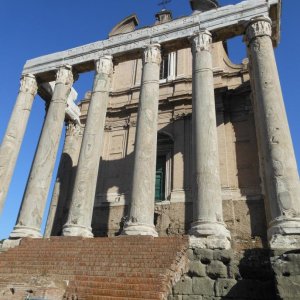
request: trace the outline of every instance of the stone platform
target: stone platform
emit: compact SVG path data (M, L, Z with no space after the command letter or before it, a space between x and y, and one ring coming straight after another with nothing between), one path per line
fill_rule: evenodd
M194 300L298 300L300 293L300 250L292 250L246 249L242 251L230 250L192 248L187 237L175 236L177 237L121 236L123 237L101 238L52 237L48 239L23 239L20 245L5 252L0 252L0 300L61 300L94 300L147 299Z
M190 300L194 299L209 300L271 300L280 299L277 296L272 267L270 261L270 251L266 249L253 249L237 252L230 250L215 250L194 248L188 250L188 257L190 261L188 272L182 276L181 280L173 287L173 295L169 295L169 300Z
M89 239L66 237L53 237L49 239L23 239L19 246L0 254L0 300L45 299L49 300L68 299L72 300L89 299L167 299L172 287L187 270L188 264L187 254L188 242L188 237L122 237Z
M300 250L285 250L253 249L247 249L238 252L233 250L214 250L194 248L188 250L189 268L187 273L173 286L172 293L167 300L296 300L300 299Z

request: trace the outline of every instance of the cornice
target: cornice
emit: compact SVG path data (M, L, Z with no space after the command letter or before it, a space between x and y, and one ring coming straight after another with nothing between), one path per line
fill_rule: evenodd
M204 28L213 34L214 41L226 40L231 37L244 34L245 28L249 21L254 18L260 16L268 17L270 8L280 4L280 0L272 0L268 1L262 0L244 1L239 4L221 7L215 10L195 14L177 19L166 23L144 28L127 33L111 37L106 40L99 41L78 47L32 59L26 62L22 73L31 73L34 75L38 74L40 80L47 80L55 75L56 70L63 64L68 64L76 67L77 72L89 71L94 69L94 65L92 62L104 55L122 56L135 51L139 51L144 47L152 43L167 43L178 40L186 40L196 32ZM275 23L279 20L272 20Z

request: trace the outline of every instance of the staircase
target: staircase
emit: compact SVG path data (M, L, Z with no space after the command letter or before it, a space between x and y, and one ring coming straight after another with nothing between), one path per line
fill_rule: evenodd
M134 299L167 299L173 285L187 269L187 262L186 251L188 247L188 237L162 237L156 238L145 236L132 236L128 237L98 238L88 239L73 237L53 237L49 239L23 239L19 246L0 254L0 300L22 300L26 299L37 300L57 300L61 299L70 300L96 300L100 299L107 300Z

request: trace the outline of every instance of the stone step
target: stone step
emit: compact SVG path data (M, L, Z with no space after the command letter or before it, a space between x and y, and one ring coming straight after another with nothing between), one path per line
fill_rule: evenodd
M117 276L126 273L142 275L144 271L152 275L159 274L165 270L167 272L170 270L166 268L116 268L118 267L112 268L109 267L105 268L87 268L83 267L75 269L69 268L71 269L64 269L58 270L57 267L50 267L46 266L46 267L41 266L40 268L28 267L24 268L20 267L19 268L9 267L1 269L1 273L4 274L6 273L9 274L12 272L17 272L20 274L69 274L82 275L86 274L97 275L104 275L106 274L111 276L117 274Z
M51 255L47 250L41 251L21 251L12 253L8 252L4 252L3 255L8 258L11 257L21 257L19 256L29 257L34 256L38 258L42 258L45 257L50 258L54 257L55 258L59 257L68 259L81 258L88 258L96 255L106 257L118 257L120 254L123 257L133 257L133 251L128 248L128 252L123 253L114 249L110 249L110 251L107 251L99 249L96 251L84 251L72 252L68 252L68 254L64 251L57 251ZM169 255L174 255L180 252L185 252L184 249L177 249L177 251L170 250L170 251L164 250L166 251L157 251L153 252L145 250L137 252L134 257L139 258L146 258L148 257L159 258L163 255L168 255L165 259L171 259ZM53 249L49 249L49 251L56 251Z
M132 299L145 297L151 299L162 299L163 297L163 292L158 291L154 290L150 291L148 290L150 287L146 290L141 290L143 289L137 290L115 290L111 288L107 289L91 288L81 287L77 287L76 292L79 294L83 294L89 296L106 296L119 297Z
M160 283L154 284L145 283L143 284L139 283L139 284L120 283L108 282L109 283L93 281L92 282L80 281L76 281L76 285L72 283L73 284L69 287L72 288L76 288L79 284L79 286L83 286L90 291L92 289L106 290L110 289L117 290L141 291L147 291L151 292L155 291L164 292L166 291L166 287Z
M89 246L91 247L95 247L103 246L101 247L110 246L110 247L115 245L118 246L124 245L128 246L145 247L145 244L150 242L152 245L152 247L158 246L169 246L170 244L174 245L178 245L182 244L182 241L186 241L187 239L186 237L182 238L183 237L169 238L146 238L148 239L142 238L142 241L137 241L129 237L123 238L116 237L114 238L102 238L108 240L98 241L94 241L100 238L91 239L75 240L68 238L61 237L57 238L51 238L49 239L23 239L21 242L22 248L31 247L38 244L39 248L56 246L57 247L76 246L76 249L83 247L85 248ZM62 239L61 241L58 239Z
M38 295L43 295L46 291L50 293L66 292L65 300L72 300L76 296L79 300L90 299L94 300L101 299L165 299L171 287L171 283L185 267L181 260L187 261L186 256L188 241L187 237L166 238L138 237L99 238L91 239L56 237L48 239L23 239L18 247L11 249L0 255L0 293L12 284L18 284L18 295L24 295L25 290L33 290ZM11 299L23 300L24 298L13 298ZM49 282L52 282L50 287Z
M85 285L89 284L100 283L104 282L105 283L110 282L114 283L135 284L158 284L165 280L164 276L149 278L151 277L145 278L147 277L120 277L114 278L106 276L76 276L76 281L79 281L85 284Z
M158 267L164 267L176 263L176 260L171 260L163 261L153 260L153 263L151 263L152 258L151 257L146 261L142 261L131 259L125 259L122 261L121 259L115 260L107 257L103 257L98 261L93 262L92 260L87 260L83 261L77 260L55 260L37 259L34 257L32 257L31 260L27 259L23 261L17 260L21 258L9 259L4 261L0 261L0 267L11 266L17 266L21 265L25 266L30 265L30 266L39 265L43 265L56 266L60 265L65 267L66 265L75 267L78 266L103 266L103 267L107 266L107 261L109 260L112 266L130 266L134 267L137 263L139 266L143 266L147 267L149 266ZM33 263L30 262L33 261Z

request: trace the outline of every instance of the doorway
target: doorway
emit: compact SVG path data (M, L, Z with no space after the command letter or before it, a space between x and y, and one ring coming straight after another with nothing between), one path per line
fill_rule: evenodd
M158 202L165 200L165 189L166 181L165 183L166 177L166 156L159 156L157 157L156 170L155 189L155 201Z
M155 193L155 202L161 202L170 199L171 191L172 167L173 145L173 141L172 136L164 132L159 132L157 136L157 153L156 170Z

